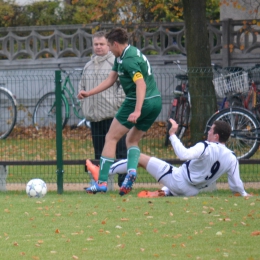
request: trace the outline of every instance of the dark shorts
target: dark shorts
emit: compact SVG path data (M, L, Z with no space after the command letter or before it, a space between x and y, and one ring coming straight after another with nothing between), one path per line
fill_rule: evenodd
M140 117L138 119L136 124L132 123L128 121L127 120L130 114L134 111L136 103L136 100L126 99L125 100L122 104L117 113L115 117L120 123L129 129L130 129L134 126L139 130L146 132L152 125L160 113L162 108L162 101L160 96L159 96L157 97L156 97L144 100L144 102L142 108Z

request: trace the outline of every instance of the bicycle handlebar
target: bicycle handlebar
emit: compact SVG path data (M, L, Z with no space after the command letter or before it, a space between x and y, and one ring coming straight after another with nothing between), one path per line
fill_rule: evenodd
M180 61L178 60L174 60L176 61L164 61L165 66L166 65L169 64L173 64L177 65L179 69L187 74L187 71L181 68L180 63Z
M218 73L221 69L222 70L229 72L229 73L241 71L250 72L251 70L258 69L260 68L260 64L254 64L256 65L248 69L244 69L241 67L227 67L223 68L223 67L217 64L212 63L213 69L217 71Z
M69 76L69 73L63 69L61 68L61 64L58 64L58 68L59 66L60 71Z
M65 70L61 68L61 64L58 64L58 67L62 73L66 74L68 77L78 71L80 71L81 75L83 71L83 68L76 68L73 70L75 71L70 73Z

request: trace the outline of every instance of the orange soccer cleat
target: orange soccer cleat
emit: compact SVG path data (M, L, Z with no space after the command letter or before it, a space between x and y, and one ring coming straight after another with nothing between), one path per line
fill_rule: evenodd
M97 182L99 177L99 166L98 166L94 164L88 159L86 161L86 165L87 169L91 174L93 179L94 179L95 182Z
M144 190L145 191L142 191L138 193L138 197L143 198L161 197L164 197L165 196L165 192L162 190L153 191L152 193L152 191L148 191Z

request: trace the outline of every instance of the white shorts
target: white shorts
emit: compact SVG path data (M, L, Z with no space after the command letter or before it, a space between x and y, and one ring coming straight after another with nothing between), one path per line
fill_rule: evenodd
M155 157L151 157L147 165L147 166L146 170L161 184L162 184L168 188L172 194L172 195L179 196L194 196L198 194L199 193L199 189L193 185L191 184L184 178L183 173L181 168L179 168L175 167L164 161L156 158Z

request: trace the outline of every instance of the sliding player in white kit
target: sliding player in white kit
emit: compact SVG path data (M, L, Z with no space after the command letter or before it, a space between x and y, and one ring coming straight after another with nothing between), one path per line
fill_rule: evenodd
M215 121L208 133L207 141L200 142L190 148L185 148L175 134L178 127L178 125L174 120L170 119L172 126L169 131L171 143L176 154L180 160L188 160L183 164L177 168L162 160L143 154L140 155L139 161L139 165L147 170L157 181L165 186L162 188L163 196L167 196L171 195L176 196L193 196L198 194L201 189L209 186L225 173L227 173L229 186L232 192L237 192L241 194L241 196L252 196L245 191L245 190L239 174L239 163L234 153L225 146L225 143L228 139L231 133L231 128L225 121ZM127 172L126 165L128 160L122 160L113 164L110 169L110 174L123 173Z
M180 160L188 160L179 167L175 167L164 161L141 153L139 160L139 165L147 170L159 183L164 185L160 196L167 196L171 195L178 196L193 196L198 194L201 189L209 186L225 173L227 173L229 186L232 192L237 192L241 194L241 196L252 196L245 191L245 190L239 174L239 163L234 153L225 146L225 143L228 139L231 133L231 129L228 123L221 121L215 121L208 133L207 141L200 142L190 148L185 148L175 134L179 125L174 120L170 119L172 126L169 131L171 143L176 154ZM125 173L127 170L127 160L120 160L112 165L110 168L109 174L116 174Z

